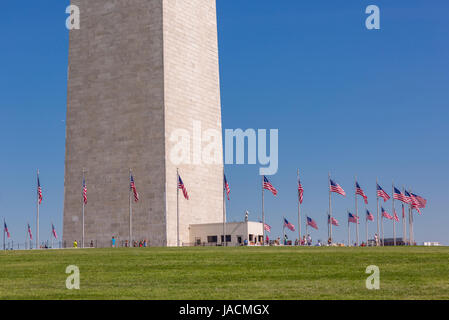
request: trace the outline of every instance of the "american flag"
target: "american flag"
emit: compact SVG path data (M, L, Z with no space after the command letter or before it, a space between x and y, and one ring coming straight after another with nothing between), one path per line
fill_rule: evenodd
M8 228L6 224L6 222L4 222L4 232L6 232L7 236L7 238L10 238L10 234Z
M396 212L396 210L394 210L394 216L393 217L396 222L399 222L399 218Z
M329 216L328 214L328 224L331 223L333 224L331 225L338 226L339 226L339 224L338 220L333 217L331 218L330 214Z
M230 188L225 175L224 176L224 188L226 191L228 201L229 199L230 201L229 193L230 195Z
M59 238L57 236L57 235L54 225L52 223L52 233L55 239Z
M42 191L40 183L39 175L38 173L37 180L37 189L38 201L39 205L40 205L43 199Z
M364 191L363 191L357 181L356 183L356 195L359 195L363 197L365 204L368 204L367 196L365 195Z
M377 197L383 198L385 202L390 199L390 197L382 188L378 183L377 185Z
M316 223L312 218L308 217L307 218L307 225L318 230L318 227Z
M393 194L393 198L397 200L399 200L405 203L409 203L410 201L410 199L406 196L399 190L395 187L393 187L394 192Z
M304 190L299 178L298 176L298 195L300 204L304 203L303 202L303 196Z
M417 200L419 204L419 208L425 208L427 203L427 200L415 194L411 193L412 196Z
M385 210L382 206L381 208L382 213L382 217L384 217L391 220L394 218L386 211Z
M134 180L132 173L130 176L130 190L134 191L133 192L134 197L134 201L137 202L139 201L139 195L136 188Z
M264 224L264 230L268 232L271 232L271 226L267 225L269 224Z
M336 183L331 179L330 180L330 192L334 192L344 196L346 196L346 194L342 187Z
M348 213L348 222L354 223L358 224L359 222L359 217L352 214L353 213Z
M410 193L406 190L405 193L405 195L409 200L410 205L411 203L412 209L416 209L419 213L421 213L419 207L420 209L420 205L418 200Z
M288 221L285 217L284 220L284 227L287 227L289 230L294 231L295 231L295 227L292 223L288 222Z
M374 221L374 217L369 210L366 210L366 219L370 221Z
M189 196L186 188L180 176L178 174L178 189L181 189L185 198L185 199L189 200Z
M87 204L87 186L85 182L85 180L83 177L83 187L82 192L84 204Z
M29 223L28 226L28 233L30 237L30 240L33 240L31 229Z
M272 192L275 197L277 195L277 191L269 181L266 177L267 176L264 176L263 189L266 189Z

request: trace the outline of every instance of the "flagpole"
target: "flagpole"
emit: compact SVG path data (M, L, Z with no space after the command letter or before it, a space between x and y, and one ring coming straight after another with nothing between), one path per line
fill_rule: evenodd
M51 248L53 248L53 221L52 224L52 228L50 236L51 241L50 245L51 243Z
M407 242L406 225L405 208L403 202L402 204L402 222L403 228L402 232L403 236L403 242L405 246ZM405 190L404 185L402 189L403 193L404 193Z
M264 177L262 174L262 213L263 229L263 237L264 239L263 244L265 247L265 224L264 207Z
M5 217L4 219L3 234L3 248L4 252L6 250L5 237L5 224L6 226Z
M414 223L413 214L413 209L411 201L409 205L410 207L410 216L411 228L410 226L411 232L411 238L410 236L411 245L414 245L414 230L413 221ZM412 192L410 188L410 193Z
M180 242L179 235L179 184L179 170L177 167L177 179L176 183L177 191L177 245L179 248L179 240Z
M223 167L223 237L222 246L224 242L225 246L227 246L226 235L226 195L225 197L226 190L225 190L226 188L224 180L225 175L224 174L224 165Z
M83 167L83 169L83 188L82 195L83 193L82 200L82 248L85 248L85 206L84 195L85 171Z
M39 192L37 189L37 210L36 227L36 249L39 249L39 211L40 207L39 200ZM37 171L37 177L38 181L39 182L39 168Z
M384 246L384 236L383 221L383 215L381 218L381 225L382 239L382 246Z
M305 216L306 220L306 237L307 237L308 233L308 229L307 216ZM304 244L305 246L306 244L307 239L308 238L306 238Z
M331 200L330 179L330 171L328 174L328 178L329 196L329 218L330 216L328 223L328 240L329 238L332 245L332 222L331 224L332 218Z
M377 208L377 236L378 240L380 238L379 221L379 197L377 192L378 184L378 179L376 176L376 192ZM380 244L376 243L376 247L377 246Z
M351 245L350 238L350 227L349 214L349 210L348 212L348 247L352 246Z
M358 211L357 198L357 194L355 190L355 197L356 217L357 221L356 228L356 245L359 246L359 236L358 219ZM355 176L355 187L356 189L357 177L357 176Z
M392 183L392 195L393 195L392 199L393 223L393 245L396 246L396 239L395 224L396 222L394 201L394 180Z
M284 246L286 244L285 237L285 224L283 221L283 239L282 242ZM282 218L285 219L285 218L286 217Z
M129 185L130 183L129 190L129 247L132 247L132 210L131 187L131 181L132 171L133 170L129 169Z
M368 219L366 214L365 215L366 232L366 246L368 246Z
M299 189L298 190L298 226L299 246L301 242L301 224L300 207L300 200ZM299 169L297 169L298 187L299 188Z

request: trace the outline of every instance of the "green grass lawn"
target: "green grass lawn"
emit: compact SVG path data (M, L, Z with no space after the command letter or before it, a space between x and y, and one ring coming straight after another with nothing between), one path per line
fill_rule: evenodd
M0 252L0 299L221 299L435 299L449 299L449 247L343 248L312 247L308 248L288 247L200 247L196 248L131 248L109 249L80 249ZM64 271L68 265L77 265L80 270L80 290L68 290L65 286L67 275ZM365 286L367 275L364 270L370 265L377 265L380 269L380 290L368 290Z

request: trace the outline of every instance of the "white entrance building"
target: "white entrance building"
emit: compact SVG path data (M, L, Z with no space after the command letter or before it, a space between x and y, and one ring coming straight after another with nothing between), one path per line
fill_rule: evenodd
M225 223L226 239L223 236L223 223L194 224L190 224L189 228L190 236L190 243L182 245L210 246L227 244L229 246L234 246L243 245L247 239L249 245L263 245L263 223L259 222L244 221L242 222L231 222Z

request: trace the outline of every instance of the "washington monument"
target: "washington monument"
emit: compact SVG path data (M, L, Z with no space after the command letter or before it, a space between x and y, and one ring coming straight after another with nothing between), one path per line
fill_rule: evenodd
M81 244L83 225L82 212L83 202L82 191L84 170L88 197L84 212L85 246L92 241L99 247L110 246L113 235L121 244L130 237L130 188L129 173L131 169L139 196L139 202L132 201L132 240L148 240L151 246L177 246L178 226L180 243L189 242L189 224L221 222L223 213L223 175L216 5L214 0L71 0L80 10L80 30L70 30L67 112L64 215L63 238L68 247L76 239ZM220 131L220 163L211 165L175 164L170 159L171 133L178 129L192 130L192 122L201 123L202 130L213 129ZM177 192L177 168L189 193L189 201Z

